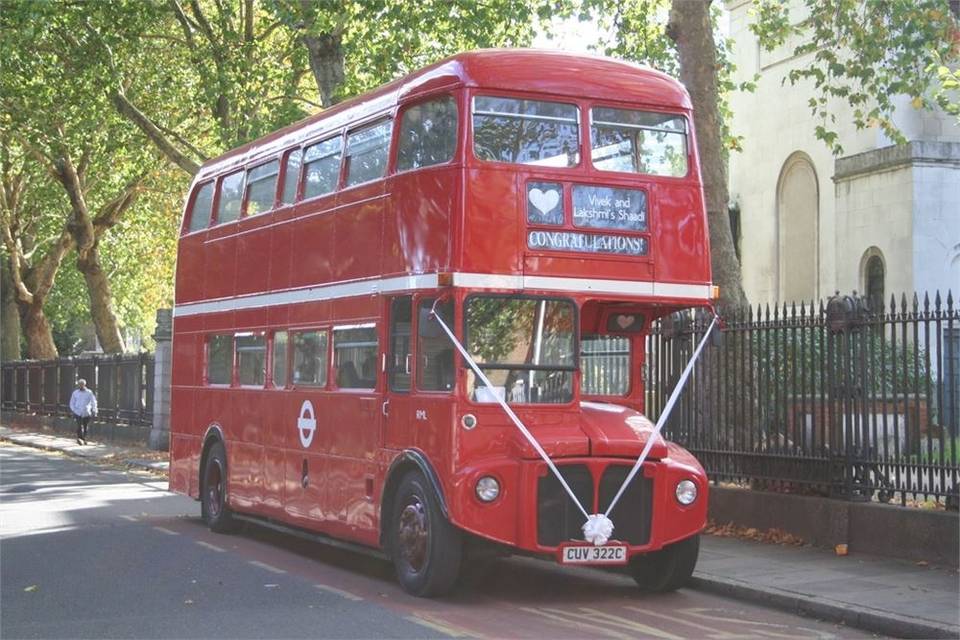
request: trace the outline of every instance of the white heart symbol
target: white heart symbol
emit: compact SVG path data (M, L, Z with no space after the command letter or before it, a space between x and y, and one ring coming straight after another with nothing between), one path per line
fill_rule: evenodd
M539 188L534 188L529 191L528 197L530 201L542 214L546 214L550 211L555 208L559 201L560 195L558 191L554 190L541 191Z
M625 329L631 326L635 321L635 316L621 315L618 316L616 321L621 329Z

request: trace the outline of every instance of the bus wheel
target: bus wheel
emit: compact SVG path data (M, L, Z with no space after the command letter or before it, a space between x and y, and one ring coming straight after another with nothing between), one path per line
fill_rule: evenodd
M235 531L237 526L227 505L226 496L226 452L222 442L217 442L212 445L207 457L201 476L201 505L203 519L211 530L218 533L229 533Z
M427 597L442 595L450 591L456 583L460 570L463 544L461 532L448 522L441 511L438 500L422 475L417 472L410 472L401 481L397 490L391 522L391 552L398 580L406 591L416 596Z
M653 592L668 592L683 587L690 579L696 565L699 549L699 534L665 547L661 550L633 558L630 565L630 573L642 591Z

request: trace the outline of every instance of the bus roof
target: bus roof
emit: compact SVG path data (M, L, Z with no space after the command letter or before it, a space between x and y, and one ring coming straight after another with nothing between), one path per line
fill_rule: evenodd
M511 90L549 94L571 94L571 84L576 86L575 94L593 99L629 102L675 109L689 109L691 105L687 91L677 80L652 68L600 56L578 55L555 51L527 49L488 49L460 53L339 104L205 162L196 177L198 181L267 156L321 134L390 108L404 99L434 90L467 86L507 91Z

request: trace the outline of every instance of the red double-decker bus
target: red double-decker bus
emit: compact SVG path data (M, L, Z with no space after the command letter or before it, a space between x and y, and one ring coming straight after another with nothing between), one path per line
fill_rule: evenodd
M693 572L707 505L707 479L698 461L681 447L659 439L610 514L615 528L608 544L584 543L584 514L605 511L655 429L644 416L644 339L654 319L681 309L709 304L712 295L708 238L689 97L680 84L662 73L615 60L527 50L494 50L462 53L209 161L199 170L187 200L179 245L174 320L170 487L200 500L204 519L214 531L227 531L244 518L378 551L392 558L402 587L417 595L436 595L451 589L467 555L488 550L549 556L562 563L626 564L642 589L678 588ZM556 466L567 488L507 415L511 408ZM478 369L459 354L443 326L449 327Z

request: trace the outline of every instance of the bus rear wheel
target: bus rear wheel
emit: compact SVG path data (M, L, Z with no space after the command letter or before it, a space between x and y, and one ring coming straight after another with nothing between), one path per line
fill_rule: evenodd
M423 475L417 472L410 472L401 480L395 496L390 524L391 538L391 553L398 580L403 588L413 595L421 597L432 597L446 594L454 587L460 572L463 547L462 534L443 516L438 499Z
M673 591L686 585L689 581L696 565L699 551L699 534L667 546L658 551L635 557L630 562L630 573L642 591L653 592L664 592Z
M236 531L238 524L232 517L232 513L227 504L226 488L227 484L226 465L226 452L222 442L216 442L210 448L202 471L200 491L201 495L201 508L204 521L212 531L219 533L230 533Z

